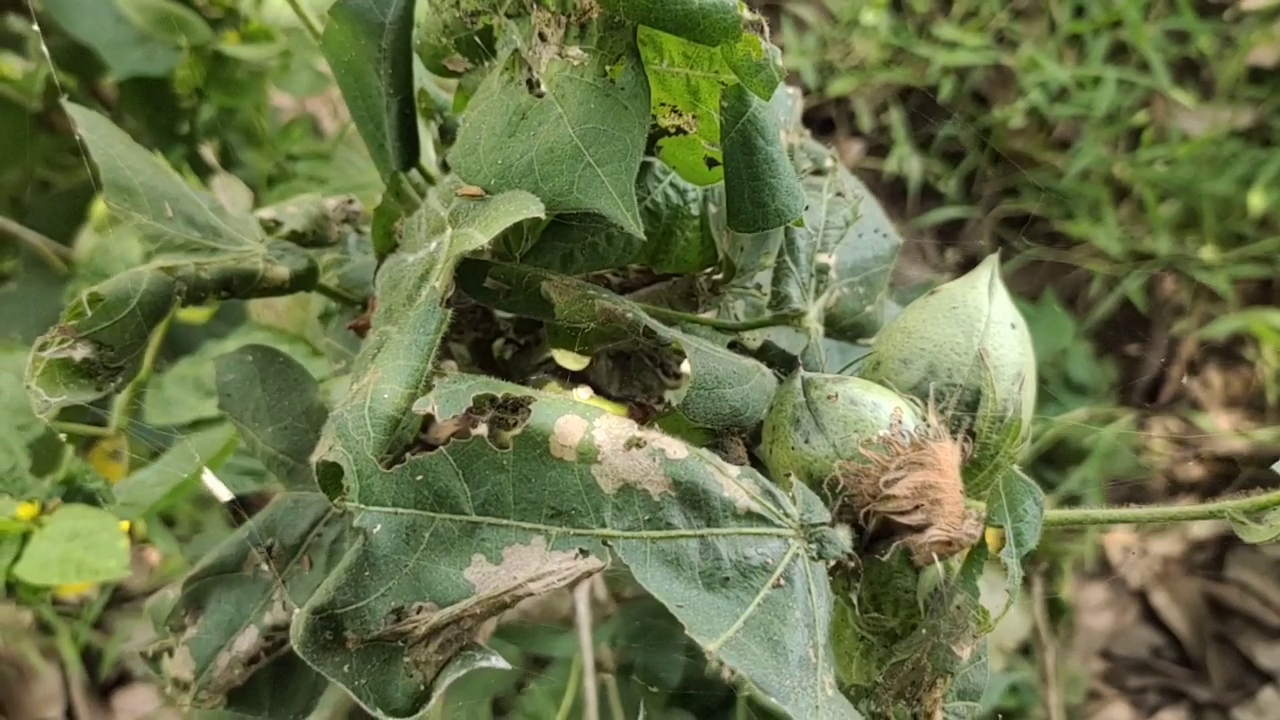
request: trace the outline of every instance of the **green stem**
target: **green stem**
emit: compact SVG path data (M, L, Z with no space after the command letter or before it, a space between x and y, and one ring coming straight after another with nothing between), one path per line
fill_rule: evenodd
M730 332L740 332L778 326L791 325L804 317L803 313L788 312L776 313L755 319L738 321L707 317L700 315L657 306L641 304L640 307L647 313L657 319L668 322L696 324Z
M49 425L57 432L69 435L75 435L87 437L108 437L112 435L112 431L107 427L73 422L59 421L53 421Z
M315 708L307 720L337 720L341 718L346 718L355 704L353 699L339 684L335 683L329 686L321 697ZM443 707L445 703L439 702L436 709Z
M606 695L612 717L616 720L620 720L626 717L625 709L616 675L612 673L601 674L601 678L606 688Z
M82 682L89 677L79 650L72 635L67 626L67 622L47 600L37 603L33 608L49 632L53 636L55 648L64 666L63 670L68 676L68 680L74 682Z
M438 173L420 161L415 168L425 181L427 185L438 185L441 179Z
M333 301L343 305L359 308L363 308L366 303L362 300L337 287L324 283L318 283L314 289L315 292Z
M59 274L65 274L70 271L68 264L72 258L72 250L58 242L7 217L0 216L0 233L17 241L26 246L37 255L52 269Z
M62 452L57 466L54 470L52 474L46 475L44 479L55 479L60 481L66 477L71 467L77 456L76 450L68 443L64 443Z
M123 430L128 424L137 394L151 379L156 361L176 312L176 307L158 324L149 337L138 373L113 400L107 427L108 435Z
M580 688L583 671L583 659L581 653L576 653L573 658L570 670L570 674L561 703L556 716L556 720L568 720L573 707L576 701L578 692Z
M1127 507L1055 509L1045 511L1044 526L1073 526L1183 522L1214 519L1227 519L1236 515L1249 515L1280 507L1280 490L1245 497L1185 506L1168 506L1162 505Z
M300 0L285 0L287 4L299 20L307 34L319 45L322 38L322 30L320 25L300 3Z

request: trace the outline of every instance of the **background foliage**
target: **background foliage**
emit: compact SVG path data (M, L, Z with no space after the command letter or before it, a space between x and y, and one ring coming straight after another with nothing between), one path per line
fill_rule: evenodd
M330 379L351 368L360 342L346 327L362 314L344 301L369 295L375 258L391 248L375 212L372 249L356 240L344 209L322 199L348 194L373 209L405 157L436 151L395 109L402 97L337 95L334 86L386 82L369 76L389 49L329 31L318 48L304 18L325 17L328 0L301 0L302 17L284 0L49 0L0 4L0 403L7 419L0 450L0 522L17 527L54 500L64 502L8 575L3 661L49 683L48 698L79 713L141 686L165 656L162 648L140 665L142 599L188 572L180 602L223 591L266 609L243 627L191 628L161 594L146 609L176 633L209 634L191 661L202 677L222 656L216 638L257 637L190 694L238 685L235 704L244 714L282 718L325 682L290 653L274 655L289 620L271 613L280 591L300 606L346 549L347 529L319 493L299 494L244 522L264 489L316 489L308 460L326 413L349 388ZM1066 3L1043 7L988 3L832 2L762 3L793 79L805 88L804 123L876 192L906 238L889 309L1001 247L1040 359L1040 407L1027 463L1054 505L1209 496L1275 482L1258 471L1274 460L1280 381L1280 319L1276 299L1280 188L1280 19L1275 4ZM612 269L629 257L671 275L703 271L724 249L702 243L703 186L734 172L732 131L764 112L735 53L711 54L646 27L629 73L648 72L650 98L623 93L572 124L678 122L676 111L715 120L696 144L676 133L647 149L598 137L583 144L641 175L603 170L579 184L549 184L485 217L424 216L424 227L478 228L450 253L552 211L560 213L529 248L512 232L502 247L531 268L578 274ZM595 634L616 703L685 718L757 714L681 631L694 625L637 592L634 577L611 577ZM66 449L29 411L22 379L28 349L81 290L111 277L153 309L119 342L126 366L148 368L111 401L99 401L98 378L57 377L82 392L60 418L75 443ZM574 717L583 662L567 595L527 622L501 629L490 644L505 661L465 649L458 662L485 667L450 690L450 716ZM1010 718L1086 701L1087 677L1046 681L1045 652L1070 617L1073 580L1092 566L1089 537L1050 535L1030 567L1049 590L1031 598L1050 619L1026 653L1027 630L1004 649L981 707ZM500 84L524 81L503 73L462 89L496 128L462 128L455 172L495 193L516 188L520 167L496 169L482 158L531 142L555 118L527 117ZM145 150L129 161L131 177L156 154L183 177L160 174L135 198L99 198L87 159L111 182L95 144L114 131L87 111L109 118ZM184 292L207 292L266 267L281 268L282 283L324 281L328 293L225 301L169 314L174 291L157 278L201 277ZM722 385L769 381L716 343L629 308L606 308L636 338L663 331L686 349L696 379L728 367ZM519 317L469 337L450 337L451 350L511 370L531 356ZM183 179L203 183L217 200L218 246L169 252L200 217L182 217ZM564 321L581 353L602 345L584 332L602 311L586 289L567 287L565 305L534 312L517 298L511 312ZM675 431L751 426L759 416L690 390ZM771 229L803 199L725 197L729 226L744 232ZM468 259L457 275L472 295L516 280ZM280 410L255 403L253 388L289 387L288 427L272 426ZM751 317L751 274L726 292L722 316ZM381 508L413 505L401 497L373 498L347 488L372 528ZM676 61L743 84L699 83L654 69ZM177 211L174 227L139 233L124 216ZM837 307L825 320L854 340L870 320ZM206 466L239 498L224 507L200 482ZM853 358L848 344L826 344L821 363L834 372ZM439 299L404 294L377 311L405 313ZM450 102L424 86L414 100L426 119ZM241 263L221 281L199 270L204 256ZM343 28L359 28L375 4L345 3ZM386 352L442 330L426 326L382 341ZM376 142L356 134L347 113L359 123L390 116ZM10 567L20 546L0 524L0 567ZM840 172L805 175L804 191L846 182ZM585 163L571 148L544 148L573 173ZM582 91L570 73L545 90L571 98ZM532 432L549 433L551 400L534 410ZM859 237L855 247L897 252L891 239ZM638 229L670 239L670 248L635 243ZM250 570L270 536L271 572ZM790 297L808 307L825 289L812 285ZM19 711L37 694L0 699ZM497 384L483 389L497 399L518 391ZM271 696L285 677L297 697ZM406 264L391 270L415 278L425 269ZM439 138L458 131L446 121L432 126ZM160 325L164 342L146 344L147 331ZM617 254L582 249L588 237ZM686 208L658 216L654 203ZM705 492L705 477L679 480ZM64 96L86 110L62 112ZM411 482L413 464L395 470Z

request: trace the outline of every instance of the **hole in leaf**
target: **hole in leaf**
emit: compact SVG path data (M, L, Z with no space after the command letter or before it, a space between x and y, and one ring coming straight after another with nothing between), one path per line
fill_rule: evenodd
M525 395L484 393L475 396L468 408L456 416L442 419L429 414L424 418L419 432L403 453L395 456L387 463L388 470L402 463L408 458L431 453L456 441L467 441L478 436L484 437L489 444L497 450L510 450L514 438L529 423L535 398Z

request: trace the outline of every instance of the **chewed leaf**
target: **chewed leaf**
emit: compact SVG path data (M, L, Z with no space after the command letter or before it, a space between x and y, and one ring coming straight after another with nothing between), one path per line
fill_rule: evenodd
M872 717L894 717L898 708L917 708L919 717L943 717L944 707L961 708L985 687L985 633L989 631L988 615L979 602L978 580L986 553L979 551L972 553L957 570L953 564L937 564L918 571L904 552L865 556L853 578L838 572L832 582L839 599L833 643L847 694Z
M684 624L692 638L759 688L759 692L798 718L858 718L837 690L828 640L830 601L825 559L838 550L827 541L829 516L814 495L801 487L792 498L749 468L728 465L716 456L584 403L477 376L462 375L443 378L421 405L429 414L421 437L399 464L386 469L368 461L360 464L349 503L359 534L351 550L300 614L293 628L294 647L308 662L345 687L369 710L384 717L412 717L432 702L432 684L467 643L477 625L531 594L573 584L618 559Z
M294 653L286 650L252 673L243 684L227 692L224 705L217 712L228 720L309 720L330 686L328 679L313 669Z
M746 33L735 44L721 46L720 51L726 63L745 88L766 102L772 98L777 88L785 78L786 70L783 64L780 49L764 38L756 34Z
M420 0L417 5L416 51L426 70L441 77L456 78L475 68L486 65L494 59L495 47L502 25L496 14L475 12L474 0Z
M319 276L316 262L302 249L288 242L269 242L253 215L231 213L210 194L194 187L99 113L69 102L64 103L99 170L106 207L138 231L148 263L114 275L80 293L63 312L60 323L35 342L26 378L38 413L47 418L65 406L91 402L109 394L136 371L152 331L178 307L203 304L212 299L245 299L289 294L314 288Z
M743 34L743 19L739 11L739 0L599 0L601 6L610 11L619 13L624 17L637 24L651 27L706 46L714 47L733 41Z
M283 668L273 668L276 659L288 656L290 625L297 607L305 603L344 552L350 519L317 493L290 493L281 496L203 558L181 584L176 600L157 624L162 636L146 654L149 664L166 679L171 695L184 707L217 707L234 691L248 704L257 673L275 674Z
M377 307L372 319L372 328L354 363L350 392L333 408L315 450L317 477L323 491L335 498L350 490L344 477L356 471L362 461L387 458L412 428L404 423L415 400L427 391L438 343L448 324L449 313L444 304L452 285L452 275L459 253L479 247L515 223L544 215L543 205L529 193L514 191L480 201L456 198L446 208L433 196L399 225L398 249L387 258L377 273Z
M990 683L989 641L985 638L980 638L971 654L955 673L943 702L942 711L944 720L972 720L980 716L982 705L982 699Z
M319 275L314 261L300 249L284 242L266 246L262 255L245 253L198 261L157 261L115 276L82 292L64 311L60 323L35 342L25 378L38 413L48 418L64 407L91 402L109 394L135 374L153 331L178 307L202 304L213 298L238 299L284 295L313 288Z
M459 288L476 301L504 311L553 323L564 331L559 335L574 346L563 348L585 354L625 339L646 346L680 351L689 363L691 376L682 395L675 399L676 408L694 425L713 429L750 428L762 419L778 383L772 371L759 362L737 354L709 340L668 327L649 316L640 306L595 285L533 268L468 258L459 265L457 280Z
M503 60L501 68L488 76L468 104L449 161L462 180L492 193L522 189L536 195L552 212L595 212L632 234L644 236L633 184L642 158L649 121L649 91L633 38L634 29L601 19L579 28L538 8L533 21L545 39L533 39L526 55L514 51ZM589 31L596 33L594 41L576 37Z
M651 90L651 113L662 134L656 144L659 157L689 182L705 186L720 182L724 176L721 144L721 115L720 104L723 88L737 80L719 51L643 26L637 32L637 41Z

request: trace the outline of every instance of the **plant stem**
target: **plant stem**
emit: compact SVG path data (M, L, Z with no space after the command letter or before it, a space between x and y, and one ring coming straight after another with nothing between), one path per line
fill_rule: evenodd
M601 673L601 680L605 685L608 704L612 716L615 720L625 718L626 714L616 674L612 673Z
M26 246L37 255L52 269L59 274L66 274L69 270L68 262L72 259L72 252L70 248L58 242L7 217L0 216L0 234L10 237Z
M85 690L89 683L89 676L80 651L64 619L47 601L35 605L34 609L52 635L56 652L62 665L66 678L69 698L73 711L77 716L81 713L89 711Z
M558 709L555 720L568 720L576 702L583 672L583 659L581 653L576 653L573 658L570 670L570 674L561 703Z
M640 307L647 313L657 319L669 322L696 324L731 332L740 332L784 325L792 325L797 320L803 318L803 313L777 313L754 319L740 321L706 317L701 315L641 303Z
M440 179L439 174L420 161L416 166L416 170L420 174L427 185L439 185Z
M149 337L138 373L121 391L113 400L107 426L108 434L123 430L128 424L137 394L149 381L153 374L155 363L177 310L176 307L158 324Z
M593 636L593 624L590 607L592 586L590 577L577 585L573 592L573 600L580 653L583 659L584 671L582 679L584 698L583 720L600 720L598 691L599 685L596 673L596 663Z
M419 201L428 197L430 184L429 180L430 176L423 174L427 171L420 162L417 166L417 173L412 169L403 174L409 189L410 187Z
M346 718L354 704L354 699L339 685L333 682L324 692L308 720L337 720L341 718ZM444 703L440 703L437 707L442 707Z
M287 4L299 20L307 34L319 45L322 38L322 31L319 24L301 4L299 0L285 0Z
M324 283L318 283L314 289L315 292L333 301L343 305L359 308L363 308L366 303L362 300L337 287Z
M108 427L80 423L61 421L54 421L49 424L56 432L71 435L77 435L87 437L107 437L112 435L112 431Z
M1200 504L1181 506L1160 505L1129 507L1055 509L1046 510L1044 520L1044 526L1077 526L1123 524L1128 523L1142 524L1192 521L1214 519L1227 519L1234 515L1247 515L1280 507L1280 490L1250 496Z

